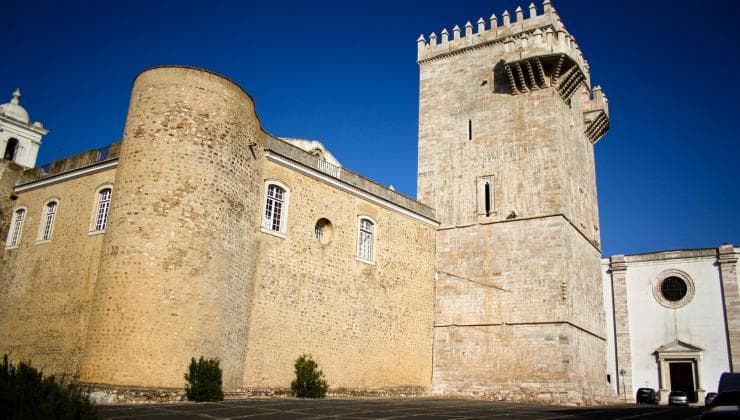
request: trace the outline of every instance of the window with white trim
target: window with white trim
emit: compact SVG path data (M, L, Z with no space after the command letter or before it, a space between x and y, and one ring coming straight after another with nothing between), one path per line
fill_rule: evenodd
M53 229L53 225L55 220L58 207L58 201L52 200L47 203L44 207L42 214L41 223L39 233L38 241L43 242L52 240L51 239Z
M280 185L274 182L268 182L266 185L266 194L264 211L263 216L262 228L270 232L285 233L287 225L287 213L289 192L286 187Z
M25 220L26 212L26 208L21 208L14 211L6 243L6 248L13 248L18 246L20 241L23 225Z
M107 225L109 208L112 195L112 188L108 187L98 190L97 197L97 202L94 222L92 231L104 231Z
M367 261L373 261L373 252L375 228L375 223L370 219L366 217L362 217L359 219L358 242L358 246L357 257L362 260Z

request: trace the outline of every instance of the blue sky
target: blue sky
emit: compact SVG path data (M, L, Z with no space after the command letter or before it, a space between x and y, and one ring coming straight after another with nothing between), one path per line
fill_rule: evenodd
M23 89L22 101L34 120L41 120L50 131L39 155L39 163L114 142L121 137L133 78L142 68L162 64L182 64L203 67L225 75L242 85L254 97L264 128L274 135L320 139L346 167L415 197L418 108L418 67L416 63L416 37L469 21L529 5L523 1L318 1L165 1L46 2L6 0L1 7L3 20L3 61L0 65L0 102L5 102L16 87ZM552 0L591 65L592 81L603 86L610 101L612 129L595 147L603 250L605 255L683 248L712 247L724 242L740 243L737 124L740 90L737 79L740 1L610 1Z

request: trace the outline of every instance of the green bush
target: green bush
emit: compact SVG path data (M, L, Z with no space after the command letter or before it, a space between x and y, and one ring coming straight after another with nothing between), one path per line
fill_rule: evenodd
M28 419L43 418L66 419L98 419L96 408L90 401L86 393L78 387L63 380L57 382L54 376L44 378L41 372L34 368L28 363L21 362L18 366L11 364L7 355L4 355L0 367L0 417L4 419Z
M325 398L328 387L327 382L323 379L323 375L322 371L318 370L318 366L316 362L312 360L312 356L304 354L297 359L294 366L296 378L291 384L291 389L294 396L301 398Z
M222 401L224 397L222 389L222 371L219 365L219 360L215 359L205 359L202 355L198 361L192 358L189 367L189 372L185 374L185 379L188 383L186 387L187 398L192 401Z

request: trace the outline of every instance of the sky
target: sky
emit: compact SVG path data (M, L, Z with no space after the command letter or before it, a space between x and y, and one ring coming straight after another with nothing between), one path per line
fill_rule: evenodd
M416 62L416 38L489 15L529 4L516 0L424 1L152 1L42 2L30 0L4 0L0 6L3 27L0 72L0 103L8 100L16 86L22 89L21 104L50 131L40 150L38 164L118 141L122 137L132 80L144 68L167 63L201 67L225 75L245 88L253 97L264 129L273 135L320 140L348 168L410 196L416 196L418 105L418 66ZM740 1L608 1L552 0L556 9L590 63L592 83L602 85L610 103L611 129L595 147L603 255L626 254L672 249L715 247L722 243L740 244L740 189L738 185L738 141L736 118L740 118L740 87L736 75L740 64L737 43L740 38Z

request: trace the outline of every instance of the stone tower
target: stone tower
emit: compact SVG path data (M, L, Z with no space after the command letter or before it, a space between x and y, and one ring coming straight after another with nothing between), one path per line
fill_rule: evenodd
M418 173L418 200L436 209L441 226L437 234L437 308L435 324L433 389L436 393L493 396L505 399L530 399L562 403L589 403L608 397L605 361L605 317L602 303L599 231L593 145L606 132L609 124L607 102L599 87L591 88L588 64L548 0L539 13L532 3L526 16L520 6L512 17L508 12L459 27L418 39L420 90Z
M85 382L150 387L182 387L184 368L192 356L218 357L222 362L224 386L229 390L241 386L248 321L248 308L254 276L259 220L259 192L262 180L261 151L264 140L253 102L247 93L228 79L199 69L169 66L147 70L138 75L134 83L113 191L113 196L94 294L80 380Z

